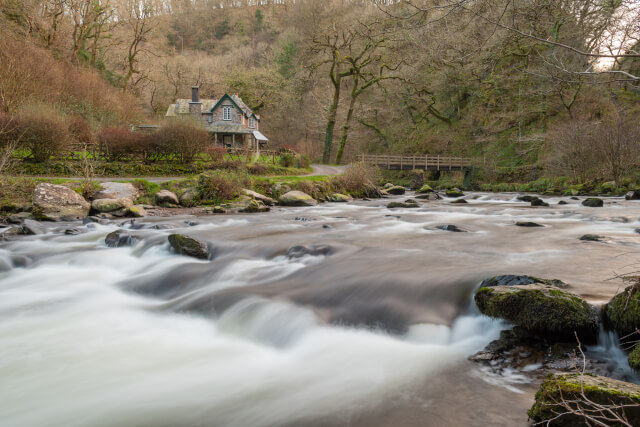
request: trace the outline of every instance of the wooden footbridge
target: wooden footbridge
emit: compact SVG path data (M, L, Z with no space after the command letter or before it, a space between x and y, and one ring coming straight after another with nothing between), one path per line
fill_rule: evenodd
M361 154L359 160L376 166L382 169L395 170L409 170L420 169L432 171L469 171L472 167L472 159L464 157L455 157L435 155L375 155Z

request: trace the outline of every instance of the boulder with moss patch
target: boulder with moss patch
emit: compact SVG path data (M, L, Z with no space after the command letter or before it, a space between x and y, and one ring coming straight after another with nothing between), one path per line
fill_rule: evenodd
M417 190L416 193L423 194L430 193L434 192L433 188L429 185L427 184L425 184Z
M108 213L119 210L128 210L133 204L131 199L125 198L114 199L110 198L106 198L102 199L97 199L93 200L91 204L92 210L102 213Z
M69 221L81 219L88 215L91 205L80 195L71 189L61 185L57 185L46 183L40 183L35 188L33 194L33 217L39 220L62 221Z
M392 195L401 195L405 194L406 190L404 187L400 186L391 186L393 187L385 188L384 192L387 194Z
M569 373L560 373L552 375L542 383L535 397L535 401L528 413L530 419L537 423L544 425L577 427L578 426L597 425L587 423L580 410L593 416L603 415L611 417L613 413L626 419L630 425L640 425L640 385L591 374ZM596 405L601 405L610 408L611 412L598 413ZM604 418L600 418L604 425L623 425L612 423ZM569 411L565 405L569 405L574 411Z
M301 191L293 190L295 191L290 191L280 196L278 200L279 204L286 206L314 206L319 203L309 195Z
M349 196L344 194L338 193L334 193L329 197L329 201L334 202L342 202L340 203L348 202L352 200L354 200Z
M598 198L586 198L582 203L583 206L590 207L603 207L604 203L602 199Z
M624 291L616 295L603 307L603 311L605 323L608 327L616 331L620 337L626 337L633 334L635 337L633 340L640 338L635 333L640 327L640 282L636 284L626 287Z
M579 296L562 289L559 285L563 282L535 278L528 276L498 276L484 281L475 296L475 301L480 311L487 316L505 319L521 327L529 333L542 338L557 341L568 341L575 340L574 331L582 342L591 343L596 341L599 330L599 321L596 309Z
M168 238L170 244L177 253L201 259L209 259L209 251L207 243L191 237L180 234L172 234L168 236Z
M448 197L463 197L465 194L459 189L456 188L452 189L446 190L445 195Z

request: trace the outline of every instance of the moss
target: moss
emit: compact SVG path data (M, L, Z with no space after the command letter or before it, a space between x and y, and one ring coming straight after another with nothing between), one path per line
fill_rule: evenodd
M630 367L631 367L635 370L640 370L640 345L636 345L633 350L628 356L628 360Z
M535 396L535 402L528 412L529 418L536 422L541 422L555 418L552 425L565 426L579 426L586 425L583 418L575 415L567 415L557 418L558 411L565 412L564 408L560 406L562 401L582 401L582 392L593 402L606 405L624 404L637 406L625 408L625 414L634 426L640 421L640 389L634 385L587 373L582 377L577 373L567 374L550 375L541 385Z
M475 295L476 304L482 313L491 317L502 318L522 327L530 333L546 339L563 340L574 340L574 330L583 342L594 342L598 333L598 320L596 312L586 301L559 290L551 290L549 296L539 289L524 289L504 291L497 289L481 288Z
M605 320L608 326L612 328L618 333L620 337L624 337L634 333L640 325L640 283L627 287L624 291L616 295L604 308Z

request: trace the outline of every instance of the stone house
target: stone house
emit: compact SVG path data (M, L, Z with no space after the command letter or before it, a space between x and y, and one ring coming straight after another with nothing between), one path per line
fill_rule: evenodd
M210 132L215 145L231 148L256 149L263 149L269 140L260 132L260 116L254 113L242 100L237 94L230 95L225 94L218 99L199 99L199 87L193 86L191 99L177 99L175 103L170 105L165 117L186 117L191 116L202 122L204 127Z

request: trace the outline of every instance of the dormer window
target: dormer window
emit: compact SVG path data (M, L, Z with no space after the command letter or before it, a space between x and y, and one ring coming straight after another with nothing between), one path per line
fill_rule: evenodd
M230 106L224 106L223 109L223 120L228 121L232 120L232 107Z
M254 117L250 117L249 120L249 128L255 128L255 119Z

